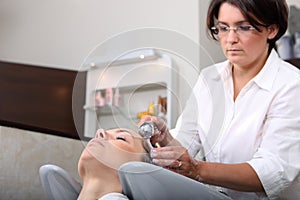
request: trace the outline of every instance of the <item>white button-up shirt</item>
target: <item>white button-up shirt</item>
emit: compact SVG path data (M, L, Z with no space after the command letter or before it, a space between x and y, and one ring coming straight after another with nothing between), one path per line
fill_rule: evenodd
M227 61L205 68L201 73L185 109L179 118L175 129L171 131L193 156L200 155L207 161L225 163L248 163L253 167L262 183L267 195L258 193L247 193L224 189L232 198L237 199L300 199L300 74L299 69L281 60L273 49L263 69L240 91L235 101L233 99L232 65Z

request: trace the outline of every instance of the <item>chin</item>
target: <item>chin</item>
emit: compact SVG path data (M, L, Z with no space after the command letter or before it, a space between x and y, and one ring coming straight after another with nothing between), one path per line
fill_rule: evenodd
M80 160L85 160L94 158L93 157L93 156L89 150L88 149L84 149L84 150L81 155L80 158Z
M231 64L240 66L244 64L242 63L244 63L242 58L239 56L231 56L227 57L227 58Z

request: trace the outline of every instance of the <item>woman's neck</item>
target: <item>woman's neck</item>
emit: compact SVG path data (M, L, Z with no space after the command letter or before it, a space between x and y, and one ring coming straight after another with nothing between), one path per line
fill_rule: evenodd
M253 67L253 64L249 64L251 65L247 67L242 67L237 65L233 65L232 72L233 81L234 87L234 100L235 100L242 89L248 82L258 74L263 67L266 61L267 57L267 54L266 57L262 57L261 60L257 61Z
M95 175L89 174L85 174L85 177L83 177L83 184L82 189L79 195L78 200L93 200L98 199L105 195L106 194L114 192L121 193L122 191L122 187L118 177L117 173L102 173L101 175L93 174Z
M252 70L244 70L240 68L234 66L232 72L233 81L234 89L234 102L242 89L252 78L256 76L260 69L254 68L256 70L250 69Z

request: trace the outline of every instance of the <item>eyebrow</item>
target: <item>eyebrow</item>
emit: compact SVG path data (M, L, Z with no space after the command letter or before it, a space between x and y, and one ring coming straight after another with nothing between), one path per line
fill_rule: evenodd
M233 24L237 25L245 23L249 23L250 22L246 20L243 20L236 22ZM228 23L222 21L218 21L217 24L222 23L220 24L228 25Z
M128 135L129 135L133 138L137 138L137 137L134 132L130 131L126 129L119 129L115 132L119 133L122 132L128 133Z
M132 134L129 130L123 129L117 129L116 133L117 131L118 133L121 132L125 132L130 134L131 136Z

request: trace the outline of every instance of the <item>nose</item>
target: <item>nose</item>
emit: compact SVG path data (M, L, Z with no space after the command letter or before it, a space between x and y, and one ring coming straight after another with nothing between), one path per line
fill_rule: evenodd
M227 34L228 34L227 37L227 42L230 43L234 43L238 42L238 35L235 29L231 29Z
M112 131L110 130L106 131L108 130L101 129L98 129L96 133L96 137L95 135L96 138L100 138L108 140L110 140L114 139L114 135Z
M104 129L98 129L96 133L96 137L95 135L96 138L101 138L105 139L105 136L106 134Z

